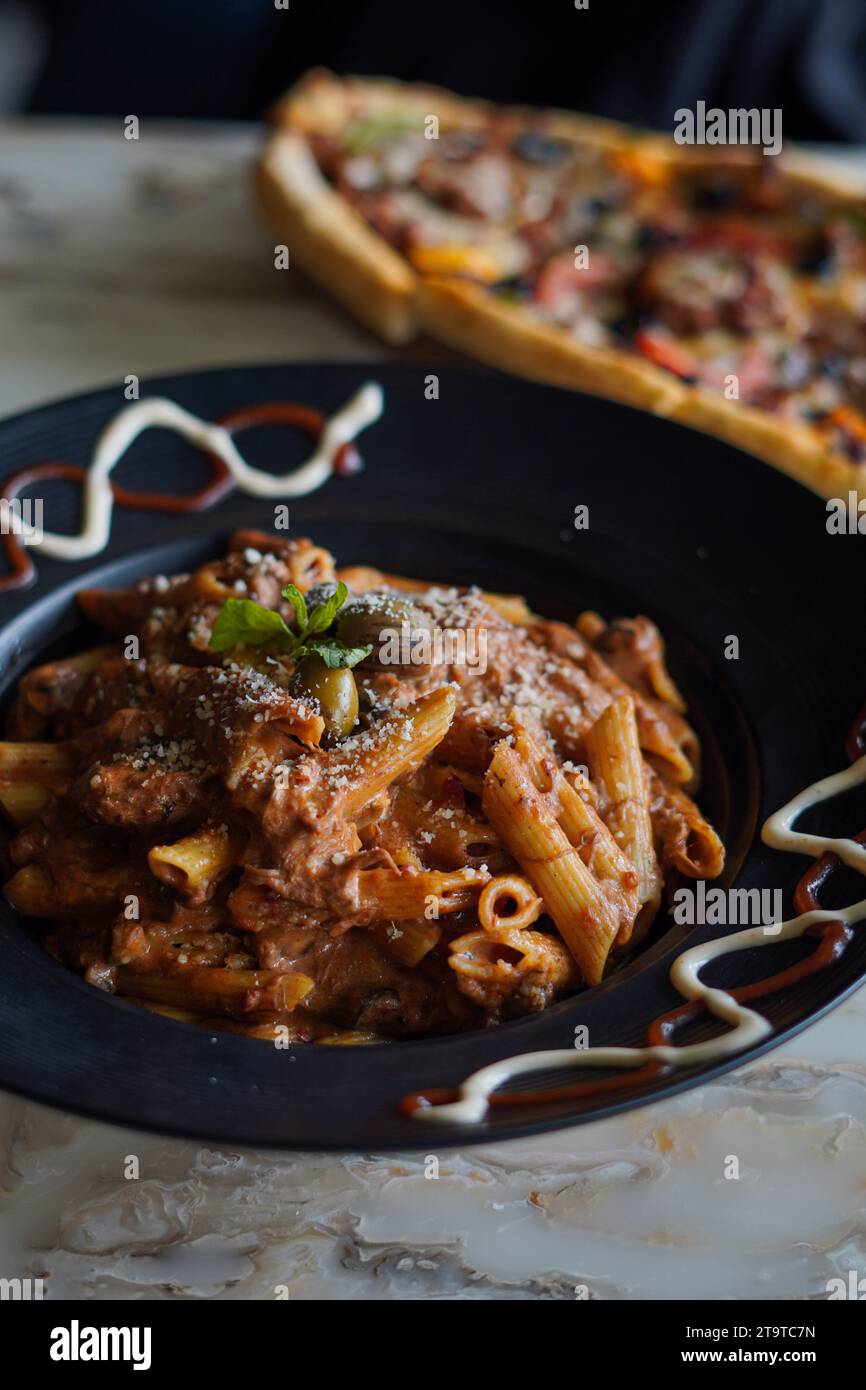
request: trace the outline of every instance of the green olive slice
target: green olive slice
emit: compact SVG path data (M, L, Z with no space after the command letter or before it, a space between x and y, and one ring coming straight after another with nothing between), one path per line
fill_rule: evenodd
M327 733L337 737L344 737L352 731L357 720L359 706L357 686L351 669L344 667L330 669L318 655L310 654L302 659L295 675L295 686L299 693L308 695L316 700Z
M429 641L419 640L429 638L435 626L429 614L406 599L391 595L371 594L360 597L345 606L338 618L337 637L351 647L370 645L372 652L361 664L365 669L394 668L419 672L429 670Z

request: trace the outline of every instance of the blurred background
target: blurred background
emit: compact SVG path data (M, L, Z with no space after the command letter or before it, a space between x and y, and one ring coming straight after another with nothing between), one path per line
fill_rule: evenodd
M460 363L460 354L423 337L399 350L385 346L296 268L288 276L275 271L273 237L253 196L251 173L261 152L267 108L303 73L316 64L346 73L427 80L470 96L583 110L670 133L680 106L782 108L784 140L800 140L862 171L866 165L866 0L579 0L469 0L436 0L427 6L402 0L0 0L0 415L122 377L242 362L334 361ZM126 115L139 117L142 138L123 138Z
M592 0L577 17L573 0L438 0L432 5L411 5L399 0L120 0L0 0L0 111L253 120L306 68L321 63L337 71L437 81L461 92L502 100L556 104L669 130L677 107L694 105L698 99L724 108L755 105L783 108L786 138L866 142L866 0Z

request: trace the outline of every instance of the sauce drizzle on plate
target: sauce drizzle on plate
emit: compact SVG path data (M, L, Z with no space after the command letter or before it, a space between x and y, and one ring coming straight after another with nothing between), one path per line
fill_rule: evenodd
M311 406L278 402L241 407L211 424L164 397L152 397L125 407L111 420L98 438L89 469L59 460L27 465L7 478L0 491L0 499L9 504L35 482L56 479L78 482L83 488L84 523L78 536L48 532L24 545L17 534L3 534L2 539L10 570L0 578L0 592L24 589L35 581L36 569L28 550L37 548L55 558L74 562L99 554L109 541L114 503L130 509L192 514L212 507L236 487L250 495L275 499L306 495L324 484L331 475L356 472L362 464L352 440L383 414L383 391L379 384L369 381L331 418ZM111 472L141 432L152 427L171 428L205 452L212 464L211 480L189 496L132 491L110 481ZM299 467L281 476L248 465L232 438L241 429L274 423L303 428L317 441L313 454Z

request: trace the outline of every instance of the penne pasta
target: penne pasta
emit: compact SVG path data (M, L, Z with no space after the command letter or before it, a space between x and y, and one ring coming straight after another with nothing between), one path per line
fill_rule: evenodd
M204 902L220 878L231 869L236 861L228 828L223 825L201 830L171 844L152 847L147 856L149 868L156 878L181 892L193 903Z
M456 695L450 687L442 687L420 699L364 737L346 740L329 766L327 782L335 805L348 820L356 816L370 800L400 777L417 768L444 737L453 718L456 706Z
M499 875L484 886L478 900L478 918L483 929L492 935L503 929L521 930L533 924L542 913L543 903L526 879L516 874Z
M5 884L4 891L9 903L24 915L56 919L73 916L85 918L104 915L118 909L125 893L134 891L135 884L128 870L121 866L91 871L84 878L72 877L68 878L51 873L39 864L31 863L21 867Z
M36 782L20 782L0 785L0 806L17 825L24 825L35 819L46 807L51 797L49 789ZM65 790L64 785L60 784L57 791Z
M371 928L371 933L385 954L404 965L414 967L437 946L442 936L442 928L433 921L422 920L416 921L402 920L398 922L382 923Z
M360 594L376 588L384 587L408 593L422 593L437 587L446 589L450 586L387 573L368 566L341 567L336 573L354 594ZM482 597L498 615L516 626L526 626L532 619L532 613L524 597L516 594L504 594L481 589Z
M716 878L723 870L725 859L724 846L718 834L701 813L694 801L680 788L667 784L654 773L650 773L650 813L663 864L691 878Z
M544 902L546 911L555 923L588 984L600 982L610 949L625 918L629 916L630 900L626 894L606 891L585 864L557 821L555 805L535 786L528 763L504 743L498 744L485 779L483 803L486 814Z
M0 741L0 784L24 782L34 782L51 789L64 790L74 770L74 758L72 752L66 745L43 742L18 742Z
M114 975L116 993L180 1008L190 1008L205 1013L224 1013L244 1019L254 1019L291 1012L313 990L314 982L301 973L272 970L247 971L205 966L190 967L169 975L156 975L118 966Z
M324 1034L317 1039L320 1045L335 1046L364 1046L388 1041L387 1037L376 1033L370 1030L353 1029L329 1034Z
M521 994L537 1001L548 1002L558 994L575 986L579 978L577 967L569 952L559 939L534 930L503 926L494 935L482 929L462 935L450 943L448 964L458 980L461 989L488 1011L497 1015L514 1004Z
M686 784L693 783L696 772L685 746L694 738L692 732L681 717L675 720L670 717L677 711L662 710L639 691L631 687L576 630L562 623L537 621L533 623L531 630L538 639L558 654L574 662L599 689L614 699L629 695L634 703L641 747L645 754L652 756L659 768L670 781Z
M565 775L550 752L545 753L540 743L520 722L515 712L512 717L514 747L526 763L537 789L555 799L557 806L557 819L568 840L577 850L583 862L598 880L610 880L635 900L631 910L636 913L638 909L638 876L634 864L619 845L597 810L597 795L592 783L579 771ZM627 914L619 934L627 933L629 924Z
M662 880L654 848L647 779L641 754L633 703L628 696L615 699L604 711L584 737L593 778L602 791L605 803L603 818L617 844L634 865L638 878L637 895L646 918L651 919L660 905Z
M147 1011L174 1021L194 1024L212 1031L231 1033L264 1041L290 1043L307 1041L304 1031L286 1022L263 1022L255 1023L239 1022L228 1017L211 1016L190 1010L156 1002L152 1000L128 996L130 1002Z
M436 921L440 917L465 910L476 902L480 891L490 878L487 871L467 867L454 872L418 871L411 868L400 871L384 868L368 869L358 876L361 921L370 921L381 919L404 921L421 918Z
M206 603L214 603L221 604L227 600L236 596L232 586L221 580L216 572L217 566L205 565L197 571L191 583L191 587L197 598Z
M4 893L11 906L26 916L51 918L64 915L65 910L58 902L53 890L51 880L46 871L33 863L20 867L4 886Z

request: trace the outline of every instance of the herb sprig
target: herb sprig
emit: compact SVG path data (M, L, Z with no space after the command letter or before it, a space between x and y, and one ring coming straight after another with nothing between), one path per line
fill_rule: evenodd
M293 583L288 585L280 592L294 607L297 632L291 630L280 614L249 599L229 599L224 602L210 634L209 647L216 652L223 652L242 647L269 647L285 653L294 663L311 654L317 655L328 668L354 667L373 651L370 645L351 647L329 632L348 596L348 589L344 582L339 581L334 592L309 610L305 597Z

